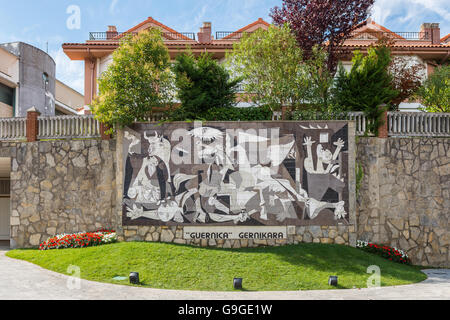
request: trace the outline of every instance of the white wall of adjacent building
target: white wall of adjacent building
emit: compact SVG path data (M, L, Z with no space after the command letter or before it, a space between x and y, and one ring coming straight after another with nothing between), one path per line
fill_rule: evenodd
M1 98L5 96L0 97L0 114L0 118L9 117L14 117L13 110L13 105L17 105L18 101L19 79L19 58L8 51L0 48L0 84L3 90L11 91L11 94L13 94L13 100L8 102L2 99Z
M56 79L55 94L55 106L57 113L67 114L69 115L73 114L77 114L77 109L82 108L84 104L84 95L83 95L72 88L68 86L62 82Z

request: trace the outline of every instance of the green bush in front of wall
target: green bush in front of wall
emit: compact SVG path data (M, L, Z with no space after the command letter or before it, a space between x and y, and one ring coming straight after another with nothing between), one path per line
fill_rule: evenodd
M296 110L292 112L290 116L290 120L301 121L316 121L337 120L346 120L348 116L348 112L343 112L339 110L323 112L324 111L313 109L303 109L299 110Z
M208 110L205 115L206 121L267 121L272 120L273 115L273 111L270 107L264 106L266 107L259 107L239 108L235 107L227 108L216 108Z
M175 109L177 110L169 111L172 113L167 117L169 119L161 122L170 121L190 121L188 122L197 121L268 121L272 120L273 116L273 112L271 108L267 106L263 106L261 107L251 107L247 108L229 107L222 107L212 108L194 118L191 115L184 112L183 108Z

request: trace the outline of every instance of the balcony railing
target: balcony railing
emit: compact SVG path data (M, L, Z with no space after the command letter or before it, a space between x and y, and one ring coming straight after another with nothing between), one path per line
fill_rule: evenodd
M390 136L405 136L450 137L450 113L420 113L392 112L388 114L388 128Z
M392 33L388 32L378 32L370 31L366 32L364 31L362 32L356 32L352 33L352 37L348 40L371 40L376 39L381 37L385 37L390 38L396 40L407 40L409 41L414 40L431 41L431 36L429 32L396 32Z
M92 115L88 116L69 116L47 117L38 117L39 128L38 139L59 139L82 138L88 139L100 137L100 124Z
M396 32L392 33L388 32L379 32L369 31L367 32L356 32L352 33L352 39L357 40L371 40L379 38L382 36L398 40L407 40L409 41L414 40L431 41L431 34L428 32ZM242 39L243 34L247 33L251 34L253 32L243 32L221 31L217 31L216 34L216 39L219 40L227 39L231 40Z
M216 32L216 40L223 40L225 37L227 41L228 39L232 40L241 39L244 34L250 34L253 32L241 32L223 31L220 31Z
M387 125L390 137L450 137L450 113L421 113L389 112ZM46 139L89 139L101 137L100 124L92 115L78 116L38 117L38 130L37 138L41 140ZM0 141L22 141L27 139L27 118L0 118ZM353 120L356 124L356 133L359 137L365 135L369 122L362 112L352 112L347 114L337 115L333 120ZM163 113L154 113L146 119L146 122L155 122L167 119ZM281 120L282 112L274 113L273 120Z
M89 32L89 40L93 41L114 40L120 40L124 38L128 34L134 35L139 34L136 32ZM166 40L183 41L194 40L195 42L196 38L195 33L187 32L180 33L172 32L163 32L162 35Z
M26 118L0 118L0 141L17 141L26 139Z

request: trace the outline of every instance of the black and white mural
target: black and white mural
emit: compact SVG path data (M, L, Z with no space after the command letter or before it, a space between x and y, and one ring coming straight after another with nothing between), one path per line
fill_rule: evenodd
M195 226L210 225L276 226L289 225L334 225L338 222L348 224L348 127L346 122L315 123L301 122L262 122L248 123L231 122L227 123L203 123L136 124L125 129L123 142L124 179L123 202L123 225L191 225Z

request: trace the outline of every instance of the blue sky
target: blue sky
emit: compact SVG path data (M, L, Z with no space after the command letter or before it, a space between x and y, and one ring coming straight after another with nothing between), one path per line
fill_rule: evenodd
M23 41L45 50L48 42L49 53L57 62L57 78L83 93L84 71L83 62L71 62L62 51L61 46L63 42L84 42L88 37L90 31L106 31L108 25L116 25L119 31L124 31L143 21L150 16L180 32L197 32L204 21L212 21L214 31L232 31L240 28L261 17L270 22L269 14L270 8L281 4L282 0L116 0L14 0L0 0L0 42ZM448 0L377 0L371 15L377 22L394 31L418 31L422 22L440 22L442 37L450 32L450 6ZM69 29L66 22L71 15L66 10L73 5L80 7L81 19L79 29Z

